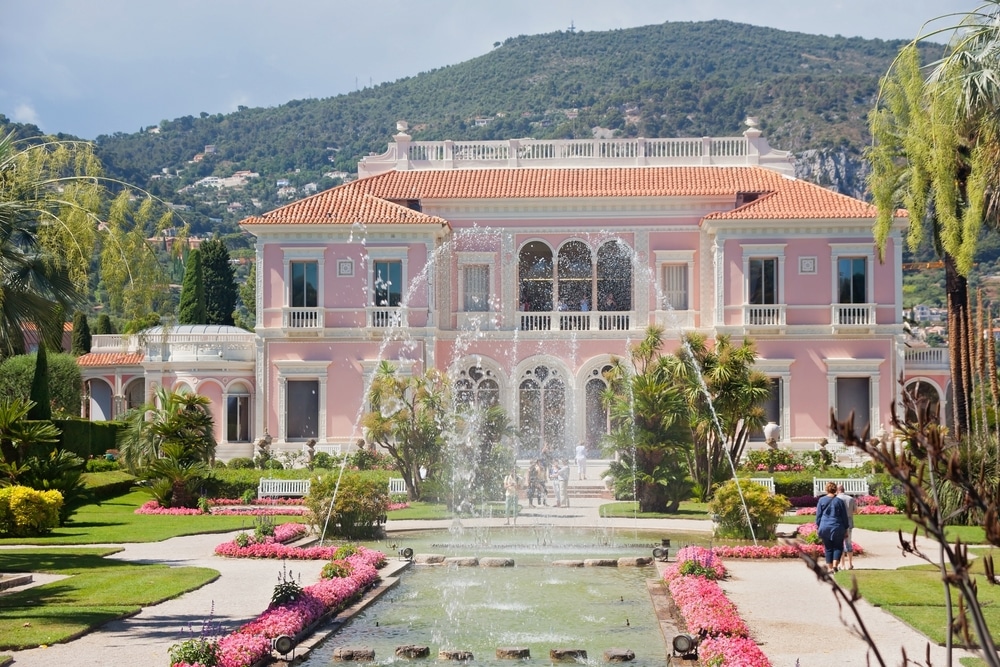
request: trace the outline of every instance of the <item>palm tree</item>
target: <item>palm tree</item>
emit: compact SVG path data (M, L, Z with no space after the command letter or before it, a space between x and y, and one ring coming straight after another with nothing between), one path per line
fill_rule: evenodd
M16 397L1 397L0 402L0 456L4 465L19 468L26 458L28 451L37 445L57 442L60 431L49 421L28 421L27 416L34 402Z
M160 387L157 391L155 400L132 410L125 416L126 428L118 433L118 443L121 463L132 473L141 472L161 457L167 445L180 445L184 451L181 458L187 461L210 462L214 456L216 445L213 420L207 409L210 400L198 394L172 392Z

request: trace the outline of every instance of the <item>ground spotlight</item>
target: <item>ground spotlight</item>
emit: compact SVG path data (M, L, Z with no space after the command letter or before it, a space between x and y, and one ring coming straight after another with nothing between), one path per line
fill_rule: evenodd
M398 555L401 559L408 560L412 560L414 553L413 548L403 548L398 550Z
M673 637L672 642L673 655L686 660L698 660L697 652L698 640L693 635L682 633Z
M652 551L653 558L659 561L664 562L668 560L669 549L664 547L655 547Z
M292 651L294 647L294 641L292 637L287 635L281 635L272 639L272 646L273 650L282 655L286 655Z

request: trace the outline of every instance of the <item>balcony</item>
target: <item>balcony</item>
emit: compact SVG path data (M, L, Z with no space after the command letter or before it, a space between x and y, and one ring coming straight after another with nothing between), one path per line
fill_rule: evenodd
M367 326L371 328L400 328L408 325L407 309L399 307L378 307L370 306L366 308L367 318Z
M549 312L518 312L519 331L626 331L630 330L635 314L631 311L595 311L581 312L553 311Z
M318 333L323 329L324 323L324 316L323 309L316 307L284 307L282 310L282 328L287 332L291 331L314 334Z
M834 332L843 331L855 331L861 329L868 329L876 325L876 313L875 304L831 304L831 320Z
M904 350L904 360L907 371L921 370L930 371L948 371L950 367L950 359L948 347L906 347Z
M744 326L759 329L767 328L776 329L784 328L786 324L786 308L784 304L745 304L743 308L744 319L743 320Z

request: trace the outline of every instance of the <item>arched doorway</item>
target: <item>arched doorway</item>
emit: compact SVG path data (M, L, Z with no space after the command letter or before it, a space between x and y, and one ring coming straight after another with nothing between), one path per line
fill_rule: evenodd
M559 370L544 364L539 364L524 371L519 378L518 391L518 404L519 408L518 423L520 441L519 456L536 456L545 447L551 455L566 456L566 385Z

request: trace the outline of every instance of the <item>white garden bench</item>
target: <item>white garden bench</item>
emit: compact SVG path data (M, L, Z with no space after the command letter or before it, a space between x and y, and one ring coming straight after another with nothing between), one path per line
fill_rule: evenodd
M392 494L403 494L407 492L405 481L403 478L390 478L388 483L389 493Z
M258 494L258 498L275 497L286 497L291 496L302 497L308 494L310 489L310 480L306 479L283 479L261 478L259 481Z
M846 494L855 496L864 495L869 495L869 486L867 478L814 478L814 491L813 495L820 496L826 494L825 487L828 482L833 482L834 484L843 485Z
M763 477L759 478L749 478L749 482L760 485L766 488L771 494L775 494L775 486L773 477Z

